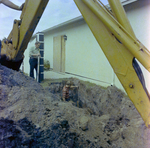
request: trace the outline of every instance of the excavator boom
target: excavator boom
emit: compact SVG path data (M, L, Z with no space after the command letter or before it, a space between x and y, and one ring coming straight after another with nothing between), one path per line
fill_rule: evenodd
M76 4L83 16L85 20L92 32L104 53L108 60L114 71L131 100L140 114L144 121L146 126L150 128L150 99L149 94L146 88L143 75L141 70L136 60L136 59L150 72L150 53L136 38L133 31L127 18L124 10L119 0L109 0L110 6L113 12L112 14L102 6L99 0L74 0Z
M49 0L26 0L20 17L20 20L14 20L13 28L7 39L7 41L2 41L1 44L1 57L0 62L1 64L6 66L15 70L19 70L19 69L24 57L24 51L25 51L34 31L42 15ZM10 40L12 45L11 47L10 42Z

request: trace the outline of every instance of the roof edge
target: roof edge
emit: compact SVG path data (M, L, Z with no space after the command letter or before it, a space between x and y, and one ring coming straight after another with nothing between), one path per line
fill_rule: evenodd
M79 21L83 19L83 16L81 15L79 16L74 18L66 21L57 25L51 27L42 31L39 31L43 33L46 32L53 30L58 28L69 24L74 22ZM126 1L121 2L124 7L126 5L132 3L136 1L139 1L137 0L124 0ZM108 3L106 6L109 10L110 8L109 4ZM36 35L37 33L33 35L32 38L36 37Z

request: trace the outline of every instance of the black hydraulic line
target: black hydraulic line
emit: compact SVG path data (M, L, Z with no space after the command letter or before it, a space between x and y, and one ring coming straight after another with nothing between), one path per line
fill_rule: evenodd
M134 57L133 60L132 64L135 71L144 89L150 101L150 95L146 87L144 76L142 71L138 63Z

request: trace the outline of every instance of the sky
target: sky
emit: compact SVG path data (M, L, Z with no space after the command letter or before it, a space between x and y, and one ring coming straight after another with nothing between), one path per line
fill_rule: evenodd
M73 0L49 0L48 4L34 32L34 34L38 32L40 32L44 30L59 24L74 18L75 18L82 15L81 14L78 9ZM12 29L14 19L19 19L21 12L21 11L14 10L9 8L2 4L0 4L0 40L1 40L5 37L7 37ZM11 1L16 4L16 5L21 6L21 4L25 2L25 0L9 0ZM107 0L101 0L105 5L108 4ZM36 0L35 1L36 3Z

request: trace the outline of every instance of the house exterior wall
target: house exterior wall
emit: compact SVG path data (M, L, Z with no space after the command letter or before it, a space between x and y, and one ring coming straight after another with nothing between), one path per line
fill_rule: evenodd
M53 68L53 37L64 35L68 36L67 37L66 46L65 68L65 72L70 74L77 75L77 76L87 78L87 81L93 80L99 84L103 86L108 86L112 84L123 90L123 88L114 73L113 70L110 65L102 51L93 35L85 21L81 19L77 21L61 27L48 31L44 33L45 37L44 44L45 42L44 53L44 58L50 61L50 67ZM149 20L150 12L150 1L148 0L139 0L135 2L124 6L125 9L130 22L137 37L149 50L150 48L150 41L149 43L150 35L150 28L149 30L150 22L150 18ZM29 67L30 66L25 63L25 72L29 71ZM146 76L146 80L149 76L148 73L142 68L144 71L144 75ZM29 47L32 45L33 39L29 45ZM25 54L25 55L25 57L28 52L28 48Z
M93 35L84 20L83 19L77 22L53 31L50 33L45 33L45 43L46 41L45 48L45 59L48 59L50 62L51 68L53 68L53 37L58 36L65 35L67 36L66 47L65 72L67 73L76 75L90 79L95 79L93 80L99 81L107 85L111 85L112 80L114 75L111 67L103 53ZM46 49L50 48L49 49L49 50Z

